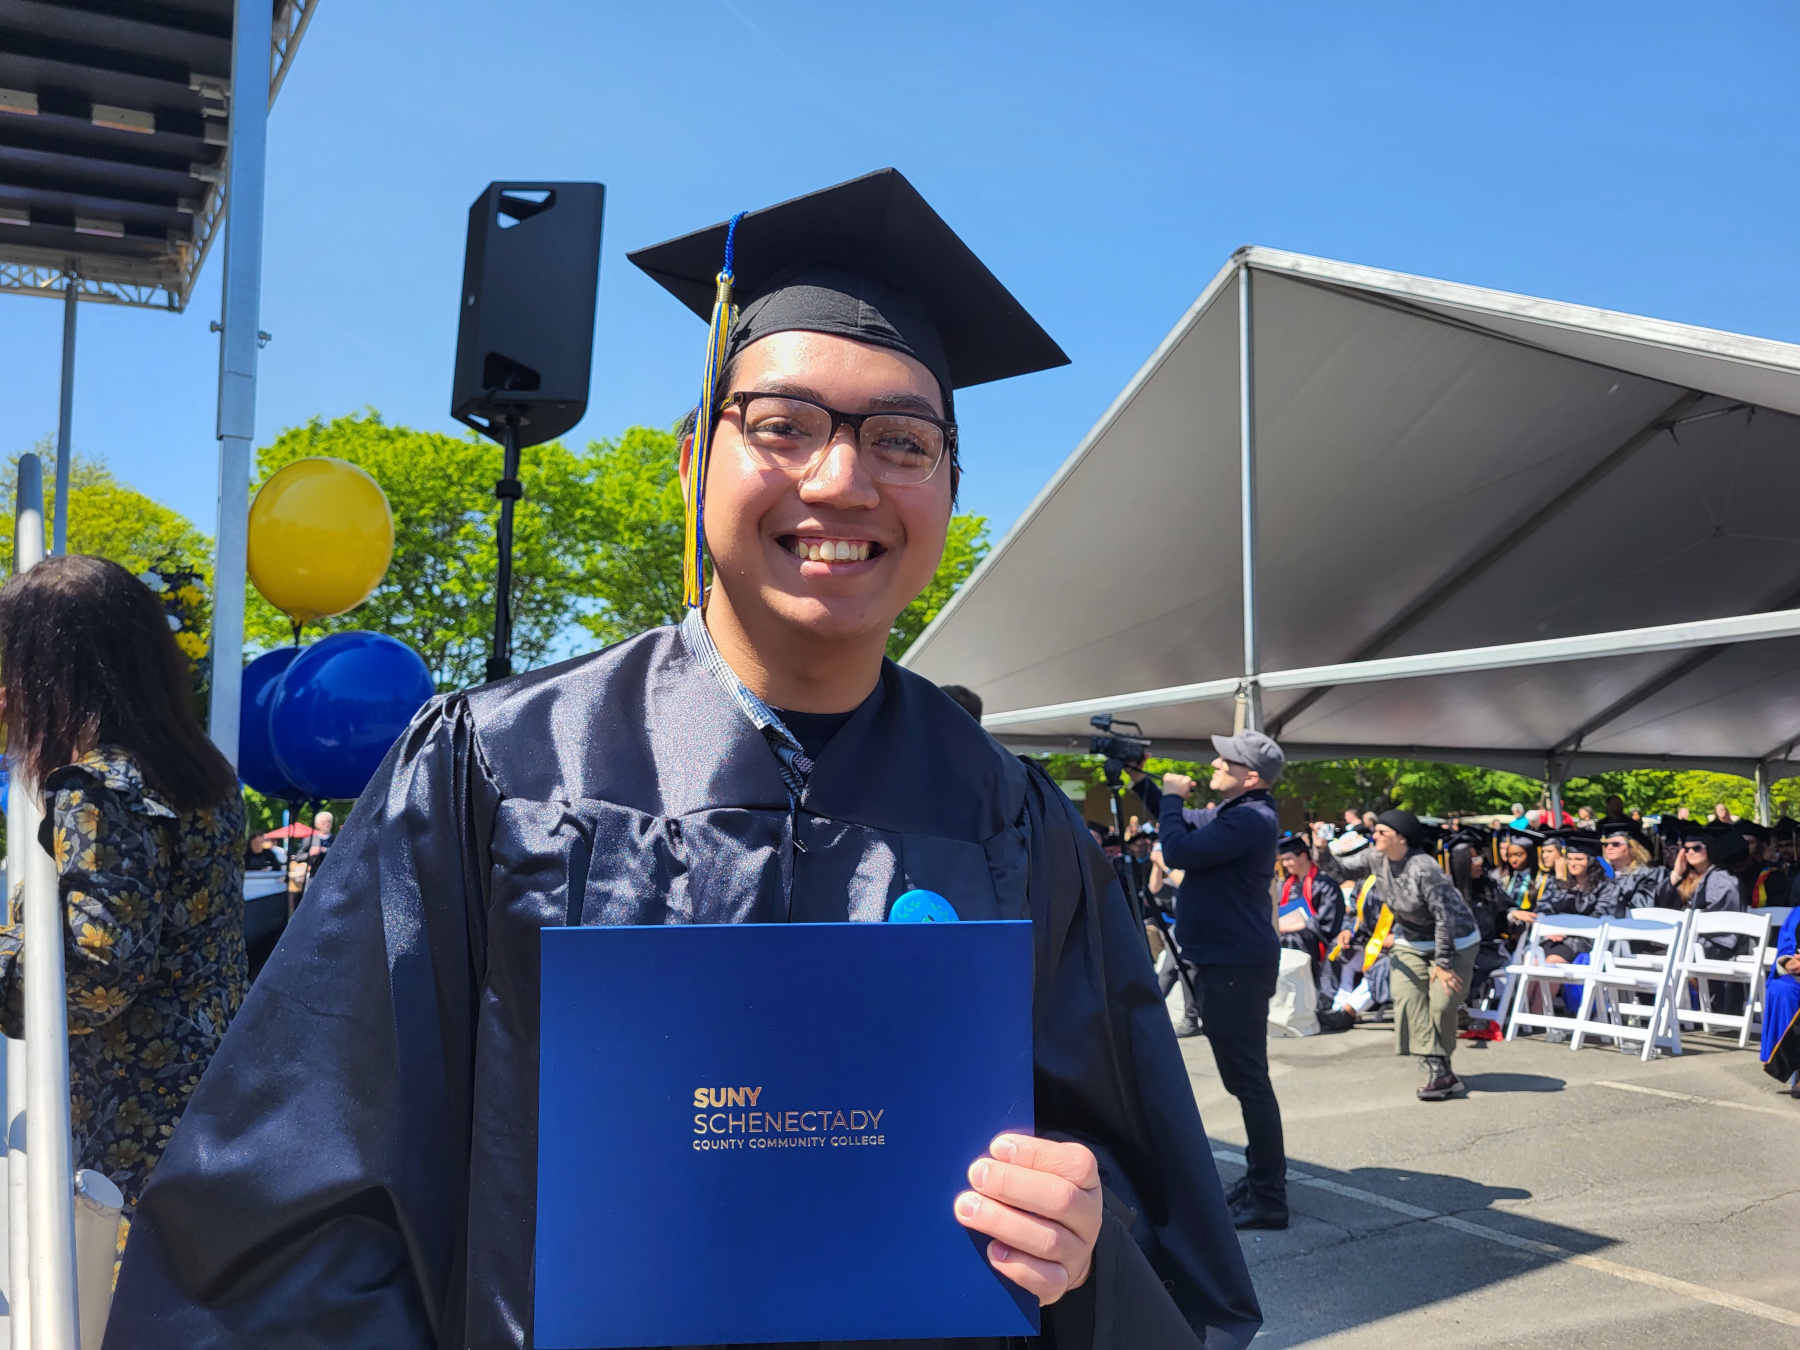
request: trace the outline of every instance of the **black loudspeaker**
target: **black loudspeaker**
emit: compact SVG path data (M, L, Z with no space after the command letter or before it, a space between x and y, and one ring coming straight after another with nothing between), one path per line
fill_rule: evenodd
M470 209L452 397L452 416L499 441L512 420L518 447L540 444L566 432L583 417L588 397L605 189L599 183L492 183Z

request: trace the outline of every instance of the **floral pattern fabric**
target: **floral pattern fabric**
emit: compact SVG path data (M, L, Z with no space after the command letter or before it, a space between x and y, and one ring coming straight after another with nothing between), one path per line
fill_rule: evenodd
M248 980L243 934L244 812L238 796L211 809L176 811L147 786L135 761L122 749L103 747L46 776L46 814L39 840L54 856L64 905L73 1132L76 1166L103 1172L122 1189L128 1217L245 993ZM23 1037L22 930L15 893L9 921L0 931L0 1024L8 1037Z

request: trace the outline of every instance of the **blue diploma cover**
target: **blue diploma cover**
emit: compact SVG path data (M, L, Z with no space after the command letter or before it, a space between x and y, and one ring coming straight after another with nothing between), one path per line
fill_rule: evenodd
M1031 923L1010 922L545 928L542 938L538 1188L533 1342L546 1350L764 1342L1025 1336L1038 1333L1038 1303L987 1264L987 1238L964 1229L952 1215L969 1166L1001 1131L1032 1131Z

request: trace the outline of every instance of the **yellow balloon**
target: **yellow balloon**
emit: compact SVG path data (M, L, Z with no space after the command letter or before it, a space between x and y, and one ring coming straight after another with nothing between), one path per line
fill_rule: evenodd
M302 622L343 613L363 602L379 584L391 560L394 538L392 515L383 490L367 472L345 460L311 456L287 465L264 482L250 508L248 526L248 570L259 592L293 621Z

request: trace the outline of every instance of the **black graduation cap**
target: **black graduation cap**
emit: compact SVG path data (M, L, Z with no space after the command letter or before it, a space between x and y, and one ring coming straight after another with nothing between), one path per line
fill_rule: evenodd
M1546 837L1546 833L1527 827L1515 826L1508 824L1497 833L1501 843L1520 843L1534 849L1542 844Z
M1625 836L1648 850L1650 842L1637 822L1627 819L1605 821L1599 826L1598 835L1602 841L1610 837Z
M831 333L897 349L916 358L937 376L948 403L951 390L1069 364L1067 355L898 171L888 168L747 214L737 221L732 254L733 292L742 310L725 356L770 333L795 330ZM704 320L711 314L731 223L724 222L627 254L629 259Z
M1484 852L1493 836L1492 832L1478 825L1466 822L1442 841L1446 849L1453 848L1460 844L1466 844L1478 852Z
M1776 840L1793 839L1800 836L1800 822L1787 815L1779 817L1772 828L1772 835Z
M1310 837L1299 832L1288 832L1277 841L1277 854L1297 854L1302 853L1310 855L1313 846Z
M1760 843L1768 843L1771 837L1771 831L1754 820L1748 818L1744 818L1732 822L1733 827L1741 834L1754 838Z
M1723 864L1732 862L1748 853L1748 845L1736 822L1730 823L1717 822L1696 832L1708 841L1710 855L1714 864Z
M1578 829L1565 829L1557 832L1557 840L1567 852L1581 852L1592 858L1599 858L1602 854L1602 840L1599 835Z

